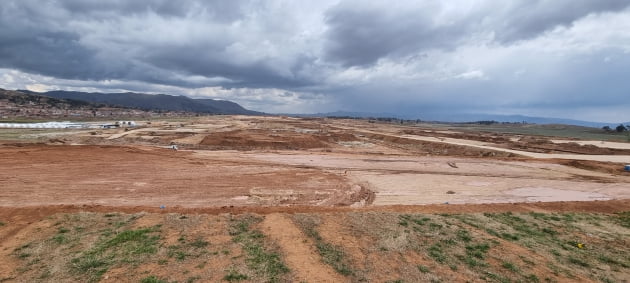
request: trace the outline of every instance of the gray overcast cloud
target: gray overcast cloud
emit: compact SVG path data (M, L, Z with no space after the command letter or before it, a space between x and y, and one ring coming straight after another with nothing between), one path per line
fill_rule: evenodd
M67 0L5 0L0 7L0 88L26 88L39 91L58 89L86 91L133 91L228 99L255 110L270 112L327 112L339 110L406 114L427 117L432 114L458 113L518 114L612 122L630 121L630 79L630 0L579 0L339 1L271 1Z

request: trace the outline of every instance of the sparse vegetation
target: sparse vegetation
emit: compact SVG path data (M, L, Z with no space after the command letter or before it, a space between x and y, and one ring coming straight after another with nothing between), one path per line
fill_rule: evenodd
M617 213L617 222L622 226L628 228L630 228L630 211L627 211L623 212Z
M424 265L419 265L417 266L419 271L423 273L429 273L430 271L428 267Z
M237 220L234 220L230 228L230 233L233 237L233 241L241 244L247 255L248 266L266 281L273 282L278 282L283 274L288 273L289 269L282 261L278 253L271 251L265 247L264 242L265 236L259 230L251 229L251 225L260 221L260 218L251 216L244 216ZM233 280L240 280L240 276L231 273L225 276Z
M229 270L228 274L225 275L223 279L226 281L231 282L235 282L249 279L249 277L247 275L236 272L238 271L233 270Z
M157 235L158 227L147 228L132 230L126 230L109 237L103 238L91 249L82 253L80 256L71 259L72 269L81 275L87 277L89 281L98 281L103 274L107 271L110 266L117 263L132 263L137 262L141 259L143 255L156 253L159 236Z
M315 241L315 245L319 254L322 258L323 262L333 267L335 271L342 275L347 276L353 275L354 272L342 248L329 243L324 240L316 229L319 222L315 218L304 215L297 215L294 218L295 223L303 230L306 235Z
M367 213L353 212L346 219L329 215L293 214L294 223L304 232L305 238L300 243L310 243L323 264L352 281L372 280L377 272L391 272L390 282L449 282L462 274L493 282L552 282L578 280L582 278L604 282L617 282L630 271L630 259L627 255L628 249L623 243L623 235L630 233L625 212L611 215L582 213L516 213L430 214ZM190 233L186 225L218 222L199 222L192 217L169 217L168 228L161 226L141 228L129 225L134 218L124 214L85 216L67 214L47 219L51 225L42 225L41 238L13 248L11 255L19 264L15 271L17 278L29 278L33 280L58 281L62 278L96 282L111 271L121 268L141 282L176 282L238 281L277 282L291 280L292 276L278 250L258 227L262 217L248 214L227 218L220 233L229 233L232 240L215 247L210 243L215 241L197 232ZM329 242L322 233L322 221L333 221L343 229L340 234L351 239L346 242ZM134 271L149 263L173 271L173 277ZM202 271L217 267L217 260L223 261L223 272L208 274ZM52 255L56 258L66 258L65 262L51 262ZM162 236L171 235L170 245ZM606 274L592 271L607 269ZM97 219L101 219L102 223L89 223Z
M161 279L155 276L150 276L143 278L141 281L141 283L168 283L168 281Z

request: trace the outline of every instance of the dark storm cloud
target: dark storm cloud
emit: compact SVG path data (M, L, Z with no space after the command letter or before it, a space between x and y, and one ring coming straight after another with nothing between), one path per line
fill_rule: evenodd
M597 13L622 10L630 6L630 2L626 0L555 0L551 1L541 0L524 0L522 1L511 1L515 4L508 8L505 13L499 14L497 18L491 22L494 26L496 37L500 42L507 43L519 40L532 38L546 31L558 26L566 26L583 17L593 13ZM488 12L492 12L492 7L488 7ZM494 27L487 27L491 29Z
M181 0L177 1L167 0L155 0L151 1L141 0L136 0L132 1L126 0L65 0L60 2L62 8L75 15L100 18L127 16L145 13L150 11L162 16L179 17L185 17L189 14L203 12L214 20L221 22L231 22L236 20L245 16L243 8L243 4L248 4L249 1L229 0L198 1L196 0Z
M281 68L287 68L290 73L281 74L275 66L276 62L267 58L240 58L238 54L229 54L226 50L249 36L238 34L239 30L232 28L232 23L251 17L245 12L254 12L262 6L255 1L168 1L164 0L148 1L90 1L69 0L56 2L26 1L9 1L0 6L0 68L11 68L64 79L97 80L120 79L189 87L206 87L213 78L223 78L229 86L292 87L309 84L308 78L298 78L297 73L313 61L299 56ZM181 29L172 31L177 38L170 39L159 33L161 29L165 30L172 29L172 23L181 25ZM206 76L208 80L187 80L187 76ZM187 29L196 25L201 27L194 33ZM265 31L257 35L265 41ZM258 46L245 46L254 49Z
M588 14L621 9L630 5L626 0L488 1L464 7L465 13L453 12L444 1L387 2L346 1L332 7L324 13L324 22L327 28L324 38L315 38L323 43L323 54L316 54L316 49L286 52L282 42L276 42L275 32L283 39L295 37L290 28L294 23L289 22L273 25L266 23L283 15L263 2L225 0L221 1L117 0L81 0L47 1L22 0L18 1L4 1L0 8L0 67L9 68L66 79L93 80L121 79L188 87L203 87L214 78L224 78L223 84L232 87L271 87L294 88L317 84L315 73L322 73L317 64L322 59L345 66L368 66L383 58L398 58L428 50L451 50L471 40L475 35L493 32L497 41L504 43L530 38L559 25L567 25ZM275 58L266 54L254 55L227 51L240 44L244 50L256 50L260 41L270 41L282 53ZM161 31L170 29L174 22L181 24L172 40L153 40L164 36ZM233 28L253 19L253 28ZM209 80L187 80L186 76L204 76ZM201 27L196 33L189 30L195 26ZM254 37L259 41L247 40Z
M493 0L479 2L461 9L468 10L466 14L448 9L449 1L428 1L406 5L399 2L379 1L374 2L356 1L343 2L328 10L326 14L326 22L328 29L326 36L326 58L331 61L340 63L345 67L370 65L385 57L398 57L431 49L448 50L454 48L483 34L493 33L496 41L502 44L507 44L520 40L533 38L555 27L569 25L576 20L593 13L621 10L630 6L630 2L626 0L528 0L512 1Z
M440 5L435 3L421 5L415 9L406 9L395 4L378 5L350 2L340 4L327 11L326 20L329 29L327 33L326 57L330 60L340 62L345 66L363 66L372 64L381 58L390 55L404 55L421 50L434 48L439 49L449 49L457 45L459 40L466 33L467 28L461 23L461 19L454 19L454 22L443 24L435 22L432 15L440 10Z
M143 55L141 60L154 66L159 69L174 70L182 71L188 74L192 74L210 77L224 77L233 81L223 83L222 85L229 87L265 87L269 86L296 87L307 85L309 82L308 78L301 78L297 79L292 77L279 76L272 68L271 63L260 60L239 64L234 62L230 55L226 54L221 50L199 49L187 48L185 52L179 52L181 49L160 48L162 49L150 50L147 54ZM299 64L306 64L311 63L298 61L294 66L296 71L300 69Z
M95 52L84 47L79 43L80 35L74 32L54 28L44 17L47 16L34 5L21 5L15 2L0 4L0 67L17 68L28 72L43 73L54 77L77 78L91 78L87 74L92 72L92 62Z

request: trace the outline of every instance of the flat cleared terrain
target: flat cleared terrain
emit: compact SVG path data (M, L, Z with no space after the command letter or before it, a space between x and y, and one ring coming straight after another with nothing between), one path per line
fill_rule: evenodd
M472 281L572 282L579 281L628 282L630 271L628 215L630 208L630 173L622 168L630 159L629 143L568 139L565 129L562 136L546 136L420 124L394 124L362 120L306 119L277 117L217 116L177 121L138 121L139 127L126 129L53 130L11 129L0 136L0 255L4 258L0 278L9 281L123 281L162 280L184 282L234 281L351 282L433 282ZM125 262L131 262L140 268L126 267ZM63 259L53 263L52 256Z

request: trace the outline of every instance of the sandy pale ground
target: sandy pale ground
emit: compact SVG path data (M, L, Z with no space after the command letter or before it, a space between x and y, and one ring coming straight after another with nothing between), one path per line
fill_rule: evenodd
M551 142L558 143L576 143L582 145L592 145L603 148L624 149L630 149L630 143L611 142L609 141L589 141L567 140L550 140Z
M554 154L530 152L526 151L503 148L495 144L489 142L445 137L439 137L412 135L403 135L373 131L355 127L347 127L336 126L348 130L353 130L364 133L382 135L413 140L432 142L471 147L474 148L490 150L504 152L532 158L545 159L589 160L592 161L611 162L624 163L630 164L630 155L595 155L573 154ZM602 146L600 141L586 141L582 144L592 144L600 147L604 147L622 149L630 149L630 144L623 143L605 142L606 146ZM556 140L557 143L563 143L558 140Z
M427 137L406 135L405 138L415 139L419 140L444 143L467 146L484 149L500 151L511 153L533 158L544 159L561 159L584 160L625 163L630 163L630 156L618 155L592 155L570 154L554 154L538 153L501 148L496 145L490 143L450 138L443 138Z
M300 166L311 166L340 173L348 177L356 183L368 183L377 194L373 205L384 205L403 204L407 205L447 203L455 204L464 203L491 203L553 201L581 201L604 200L619 198L630 198L630 178L613 177L607 174L578 169L561 165L538 162L514 162L444 157L379 157L371 156L367 158L350 155L298 154L244 154L256 159ZM448 162L455 164L458 168L449 167ZM588 178L595 179L589 182Z

